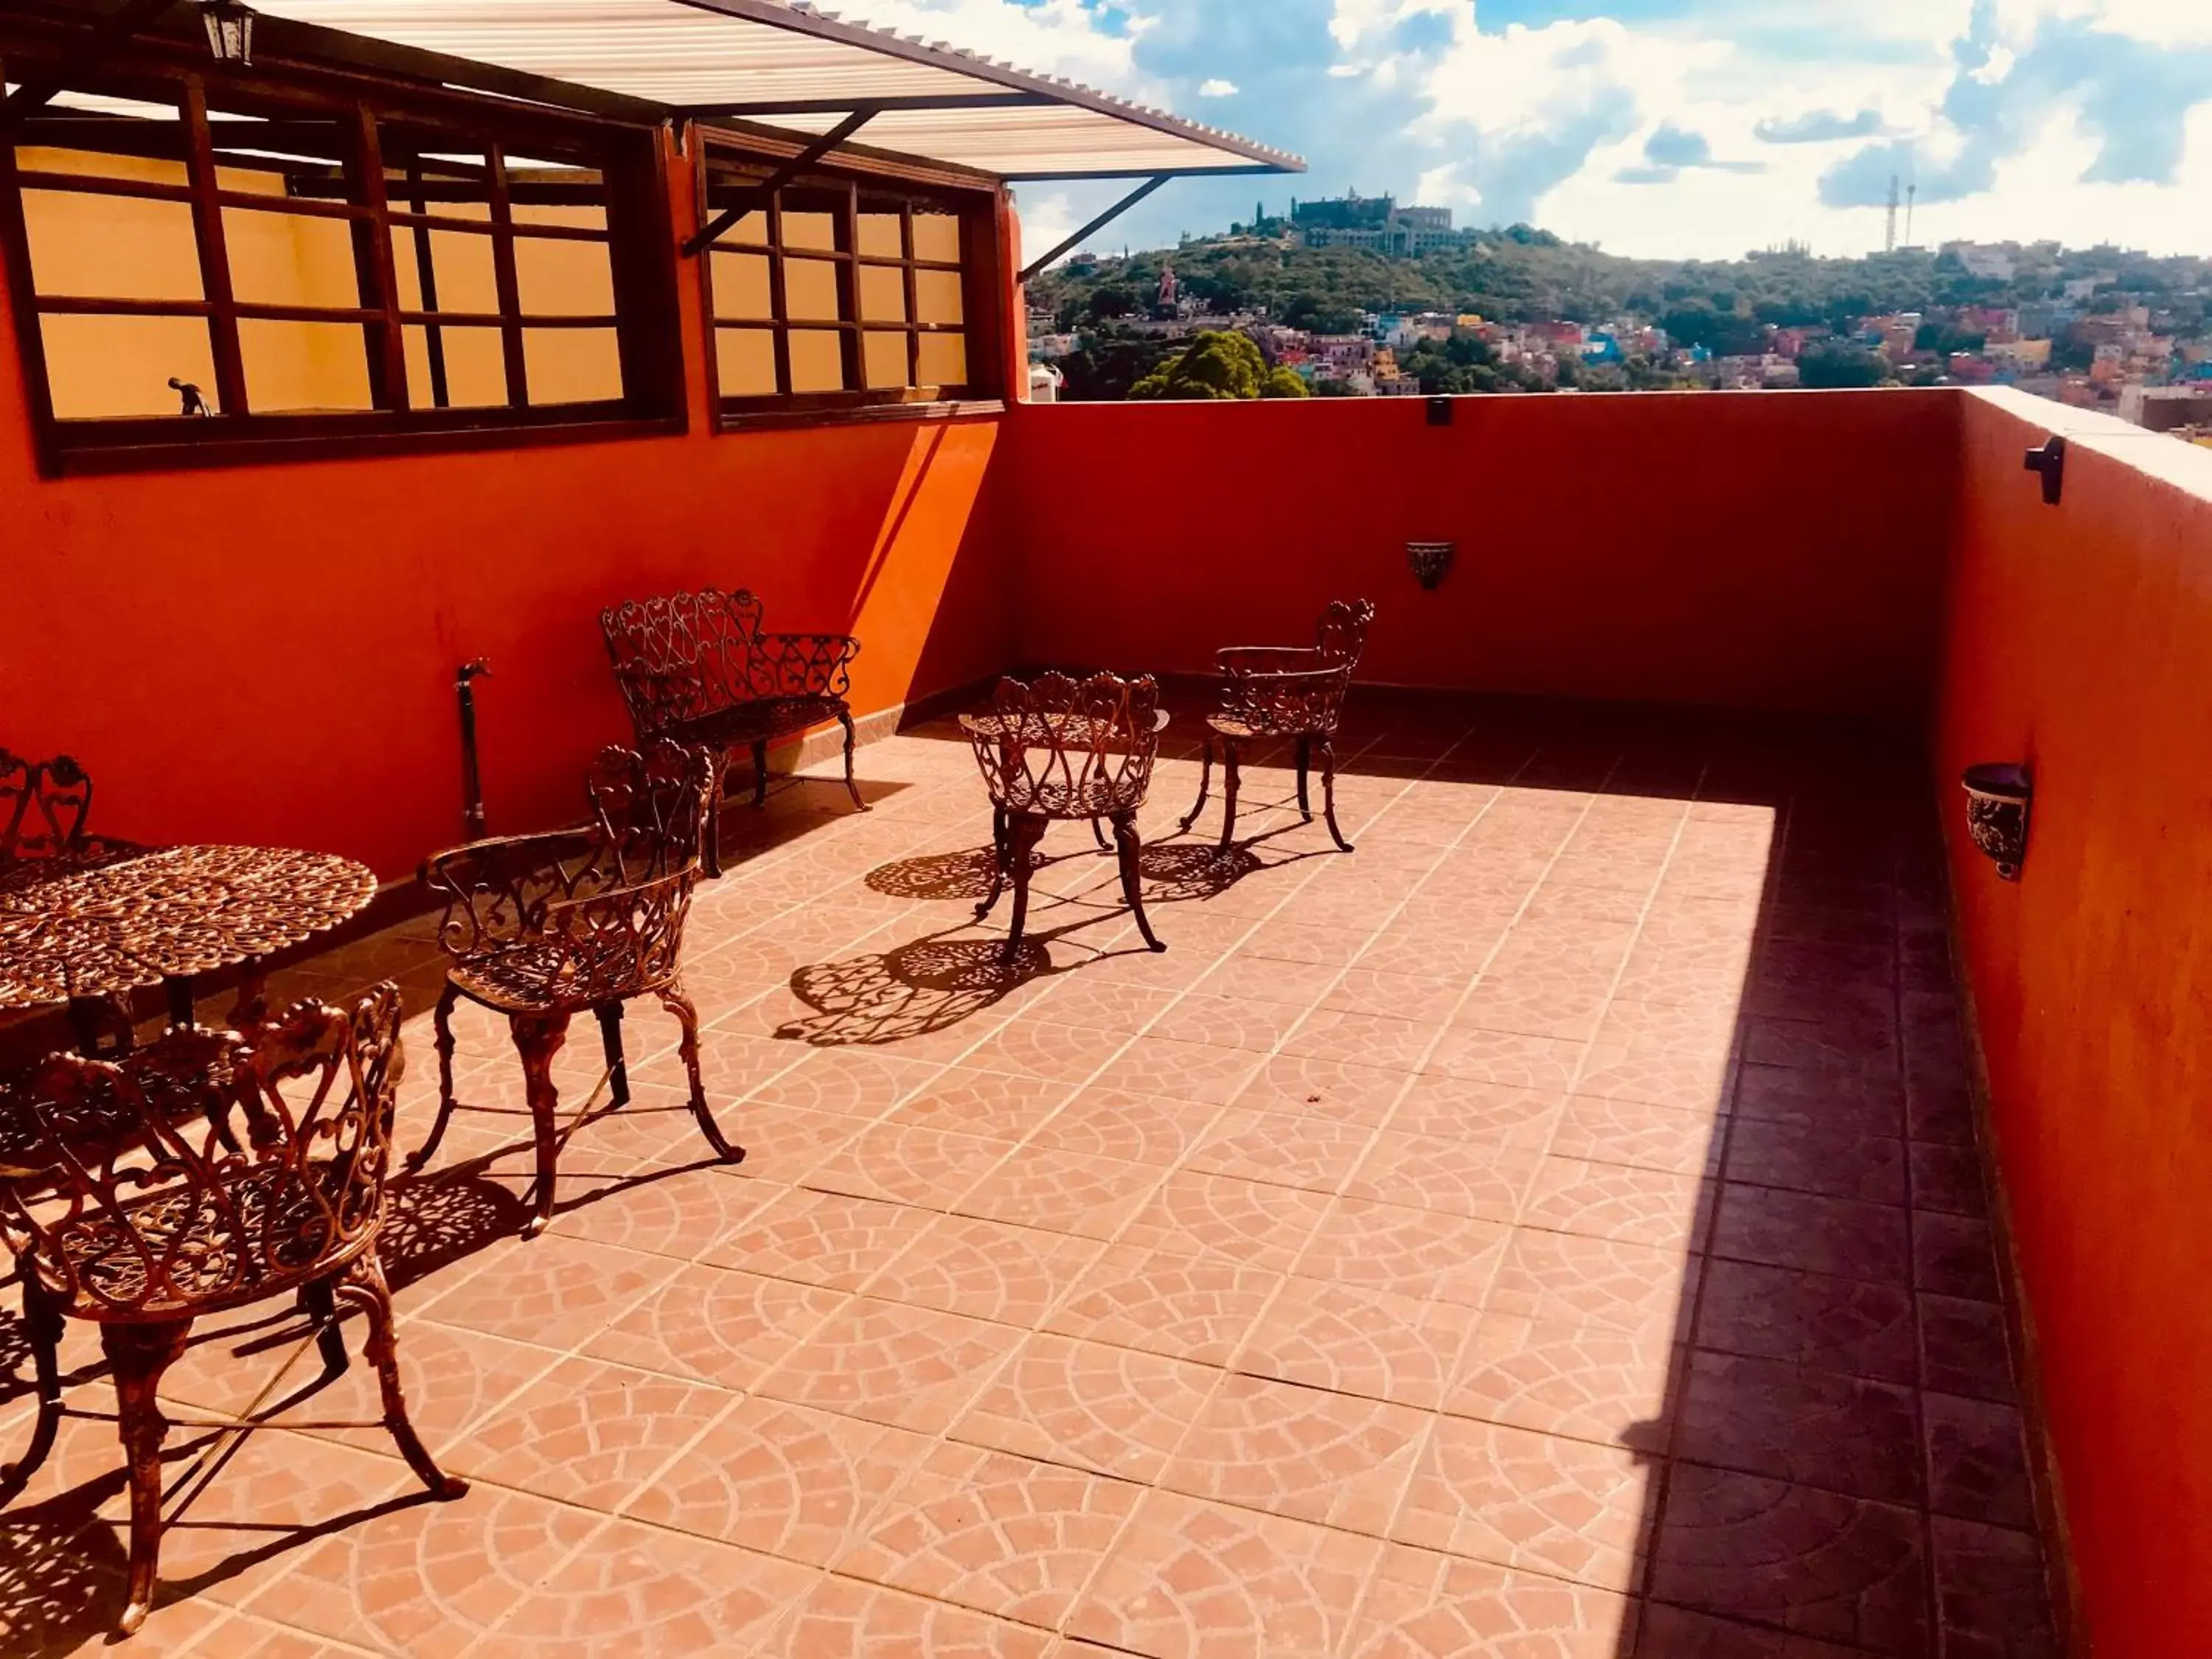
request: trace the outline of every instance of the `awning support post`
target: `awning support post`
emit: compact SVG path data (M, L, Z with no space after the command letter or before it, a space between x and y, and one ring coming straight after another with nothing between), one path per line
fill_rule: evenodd
M765 204L775 193L866 124L878 111L872 106L857 111L786 161L771 176L752 186L683 244L685 257L696 257L746 216Z
M1023 270L1018 280L1024 286L1063 255L1073 250L1100 228L1127 212L1170 181L1176 175L1164 173L1153 176Z

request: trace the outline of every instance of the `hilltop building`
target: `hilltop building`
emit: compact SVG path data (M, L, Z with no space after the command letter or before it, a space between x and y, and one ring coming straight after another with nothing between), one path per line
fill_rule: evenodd
M1344 198L1292 203L1291 224L1302 245L1310 248L1349 246L1390 254L1412 255L1436 248L1462 246L1473 240L1473 231L1454 229L1450 209L1418 206L1399 207L1392 197L1363 198L1355 191Z

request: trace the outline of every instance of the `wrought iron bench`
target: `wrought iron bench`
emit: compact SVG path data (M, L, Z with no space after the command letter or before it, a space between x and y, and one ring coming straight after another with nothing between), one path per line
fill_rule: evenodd
M662 738L714 751L716 780L706 843L705 873L719 876L719 810L728 767L738 749L749 749L755 769L755 804L766 800L768 750L773 743L834 719L843 728L846 784L856 807L867 811L854 775L854 729L847 700L850 665L861 647L851 636L827 634L774 634L763 631L763 605L751 592L709 589L622 604L602 611L601 622L617 682L631 715L641 750Z

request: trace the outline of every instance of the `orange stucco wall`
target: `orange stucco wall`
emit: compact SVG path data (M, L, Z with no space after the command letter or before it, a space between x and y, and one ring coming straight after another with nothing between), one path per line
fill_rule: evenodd
M751 586L766 599L770 627L857 632L864 640L853 702L863 715L996 672L1012 653L1012 594L991 566L997 544L986 487L1001 435L996 418L711 434L695 276L686 270L684 314L693 408L690 435L573 446L48 481L38 478L12 333L0 345L0 596L9 643L0 653L0 745L33 755L70 751L94 772L100 829L146 840L237 840L321 847L362 858L386 878L406 875L425 853L460 838L459 743L453 677L459 662L487 656L495 677L479 688L481 738L491 827L510 832L574 819L582 767L597 745L629 734L598 632L598 611L611 601L704 583ZM671 191L681 222L690 205L680 186Z
M1009 418L1010 537L1024 586L1023 656L1032 660L1178 672L1206 671L1219 644L1304 639L1327 599L1364 592L1380 610L1361 675L1378 681L1541 694L1916 714L1932 682L1954 473L1955 402L1948 393L1887 392L1461 398L1450 427L1430 427L1422 400L1026 407ZM1455 540L1456 568L1432 594L1417 586L1403 554L1407 539Z
M1988 1071L1992 1119L2087 1623L2101 1659L2156 1659L2212 1651L2212 1328L2204 1286L2212 1254L2212 453L2011 393L1964 399L1962 498L1936 747L1961 946ZM1954 779L1967 763L2026 760L2037 787L2023 879L2007 885L1965 841ZM2046 507L2021 456L2053 430L2069 434L2063 503Z

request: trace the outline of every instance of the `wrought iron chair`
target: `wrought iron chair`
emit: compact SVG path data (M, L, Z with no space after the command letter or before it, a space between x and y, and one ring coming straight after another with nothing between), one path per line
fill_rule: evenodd
M40 1411L25 1459L0 1474L0 1494L13 1495L50 1452L61 1415L103 1416L61 1405L57 1352L65 1319L96 1323L114 1378L131 1502L129 1588L118 1628L127 1635L142 1624L152 1598L162 1533L161 1446L170 1426L247 1431L270 1425L262 1418L172 1419L156 1397L164 1370L184 1352L194 1319L283 1295L296 1296L313 1317L326 1370L334 1375L348 1364L337 1310L341 1301L366 1314L365 1355L379 1374L383 1415L377 1422L290 1426L384 1427L434 1496L457 1498L467 1487L440 1469L410 1423L402 1393L391 1300L378 1250L401 1056L399 992L386 982L345 1010L300 1002L261 1028L250 1043L233 1032L180 1030L115 1063L58 1053L0 1094L0 1236L15 1253L25 1281Z
M719 811L726 774L738 750L749 749L753 763L756 805L765 801L770 744L833 719L843 728L846 786L857 809L868 810L854 777L855 732L848 705L850 664L860 650L859 641L842 635L763 633L763 605L750 592L706 589L617 605L603 611L600 620L619 687L630 713L641 749L662 738L710 748L718 761L703 867L710 877L720 876Z
M1345 853L1354 851L1338 825L1334 811L1333 737L1376 607L1363 600L1330 602L1317 624L1315 646L1309 647L1246 647L1224 648L1217 653L1224 680L1218 708L1207 718L1199 797L1179 826L1187 834L1206 805L1217 744L1222 752L1224 815L1219 845L1225 852L1233 843L1240 780L1240 748L1247 743L1282 739L1294 740L1297 805L1304 821L1311 822L1309 773L1316 756L1322 765L1324 817L1334 844Z
M536 1146L535 1212L527 1232L541 1232L553 1209L561 1133L551 1066L573 1015L591 1012L599 1023L613 1104L630 1098L621 1031L624 1002L651 994L677 1018L695 1119L717 1156L734 1161L744 1153L725 1139L707 1103L700 1069L696 1011L681 986L679 961L684 924L701 866L700 848L717 764L707 750L662 739L642 756L613 745L602 751L586 780L592 821L576 830L483 841L432 856L421 878L447 904L439 939L452 960L435 1012L441 1109L428 1139L407 1162L417 1170L434 1155L453 1111L452 1009L463 996L507 1018L524 1067Z
M1009 964L1018 957L1025 927L1034 851L1053 821L1089 821L1103 848L1102 820L1112 824L1124 895L1148 948L1158 952L1166 948L1152 933L1141 901L1136 814L1145 802L1167 711L1160 708L1158 685L1149 675L1129 681L1106 672L1079 681L1050 672L1030 684L1010 678L1000 681L991 713L961 717L994 805L994 860L990 891L975 912L978 921L989 914L1011 876L1014 890L1012 927L1004 957Z
M33 762L0 748L0 890L35 867L42 873L53 860L88 866L143 850L134 843L94 837L84 828L92 806L93 781L80 763L69 755Z

